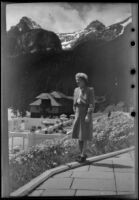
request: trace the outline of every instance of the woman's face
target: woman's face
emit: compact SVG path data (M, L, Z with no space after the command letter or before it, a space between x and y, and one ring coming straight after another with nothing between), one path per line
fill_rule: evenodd
M85 85L85 81L81 78L76 78L76 82L79 87L84 87Z

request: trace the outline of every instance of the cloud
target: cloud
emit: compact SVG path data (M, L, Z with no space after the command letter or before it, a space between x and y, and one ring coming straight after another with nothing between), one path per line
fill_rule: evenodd
M95 20L96 19L100 21L106 25L107 26L108 26L116 22L117 18L120 18L122 20L129 16L131 16L131 6L130 4L120 3L112 3L110 4L106 4L96 5L94 8L92 5L92 9L86 14L86 23L90 23L91 20Z
M116 22L117 19L123 19L131 15L131 4L127 3L117 3L113 4L107 3L19 3L17 4L11 4L7 5L7 29L8 29L12 26L17 24L22 17L25 16L32 18L35 21L42 26L42 28L56 32L71 32L85 28L90 22L97 19L104 23L104 24L108 26L109 25Z
M51 15L53 14L49 14L49 18L52 23L56 23L56 19Z

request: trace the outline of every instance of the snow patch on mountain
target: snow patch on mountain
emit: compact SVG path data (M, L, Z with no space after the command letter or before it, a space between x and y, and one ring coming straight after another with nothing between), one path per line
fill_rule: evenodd
M122 35L124 32L124 28L122 28L122 29L118 36Z
M132 23L132 19L133 18L129 17L128 18L121 22L119 22L110 26L107 27L103 24L97 20L92 22L84 29L76 32L70 33L57 33L61 41L62 47L65 51L65 49L69 49L73 47L74 43L81 38L85 38L92 34L93 35L91 36L96 35L96 38L98 34L102 39L103 39L107 41L113 40L114 38L118 37L124 33L125 27L127 27L128 24Z
M123 26L123 27L120 33L118 34L121 35L125 32L124 31L128 24L132 23L132 18L130 17L128 18L119 24Z
M121 23L120 24L124 27L125 27L129 24L132 23L132 18L130 16L129 18Z
M79 31L71 33L57 33L57 34L59 37L61 41L62 47L64 49L70 49L71 48L73 43L84 33L84 30L79 30Z

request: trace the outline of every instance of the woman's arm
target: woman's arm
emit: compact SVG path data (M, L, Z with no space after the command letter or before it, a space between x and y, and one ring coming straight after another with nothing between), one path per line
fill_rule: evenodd
M73 99L73 109L74 113L76 109L75 102L75 97L76 93L75 95L76 91L76 87L74 90Z
M76 109L75 105L73 105L73 106L73 110L75 113Z

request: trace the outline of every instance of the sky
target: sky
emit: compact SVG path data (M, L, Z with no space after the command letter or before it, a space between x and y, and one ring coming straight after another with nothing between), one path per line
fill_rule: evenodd
M84 28L91 22L95 20L97 20L101 21L104 25L108 26L112 24L122 20L132 15L131 12L131 4L129 3L53 3L55 2L51 3L46 2L48 3L21 3L11 4L7 5L6 10L6 20L7 30L9 30L11 26L12 26L16 25L23 16L29 17L30 18L37 23L43 28L49 30L59 33L72 32L80 30Z

